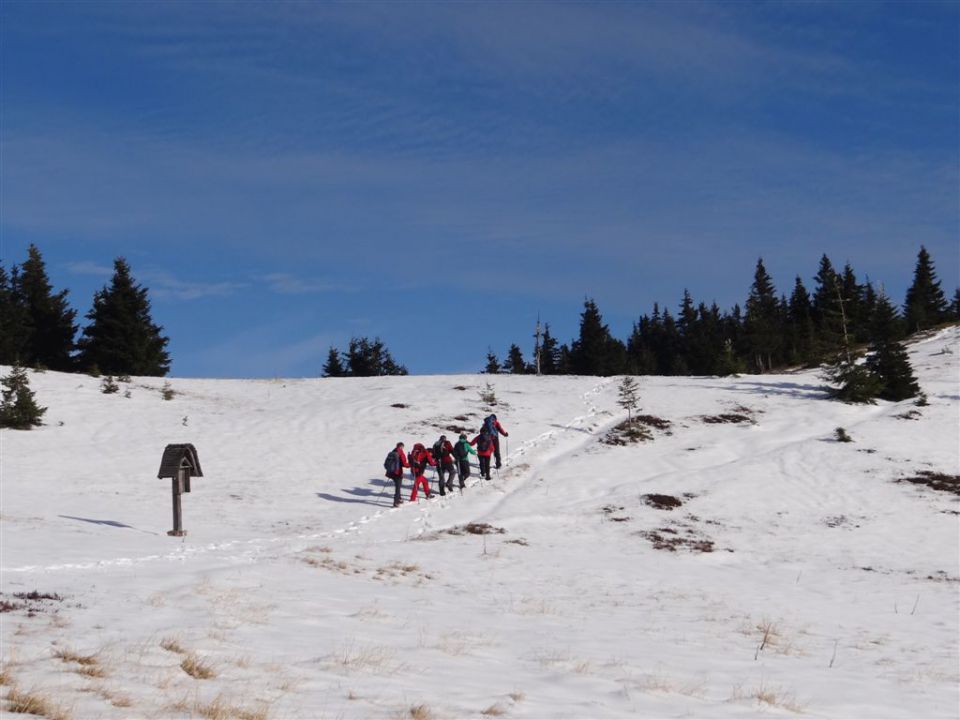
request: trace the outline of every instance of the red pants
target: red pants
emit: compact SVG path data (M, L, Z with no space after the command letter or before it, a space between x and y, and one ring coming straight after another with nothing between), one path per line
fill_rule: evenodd
M422 475L415 478L414 484L410 499L411 503L417 501L418 487L422 482L424 491L427 495L429 497L431 493L427 479Z

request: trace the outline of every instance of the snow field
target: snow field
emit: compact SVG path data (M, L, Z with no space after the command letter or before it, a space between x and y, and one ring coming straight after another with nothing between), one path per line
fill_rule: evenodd
M160 398L161 379L134 378L130 397L100 394L97 379L56 373L30 374L39 403L50 407L42 429L2 435L2 600L34 590L63 597L0 614L4 677L11 687L34 692L72 718L176 717L349 718L392 717L475 718L768 717L952 718L960 715L958 497L893 480L925 470L960 475L960 336L955 328L911 346L911 360L930 402L851 406L824 400L816 372L733 378L640 378L641 412L670 421L651 441L621 448L598 442L626 414L616 405L618 379L462 376L266 381L170 380L178 395L169 403ZM507 429L505 465L490 484L473 477L464 493L392 509L380 463L395 441L432 443L449 425L477 429L487 411L477 394L488 380L496 387L498 416ZM170 538L170 482L154 478L164 445L194 442L205 474L183 498L185 538ZM652 492L677 497L683 506L658 510L641 499ZM488 523L503 534L449 533L467 523ZM747 422L710 424L703 417L739 413ZM834 442L834 428L843 426L856 442ZM682 541L676 551L655 548L654 539Z

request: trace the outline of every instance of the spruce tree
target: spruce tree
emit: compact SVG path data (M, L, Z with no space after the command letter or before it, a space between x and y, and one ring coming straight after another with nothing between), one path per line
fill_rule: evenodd
M913 283L907 292L904 305L905 317L908 332L914 332L932 327L947 319L947 302L936 274L932 260L926 248L921 246L917 260Z
M38 249L32 243L28 249L28 258L21 266L18 283L12 289L14 296L22 306L25 326L25 339L21 360L26 366L43 367L53 370L68 371L74 369L72 354L75 347L74 339L78 329L75 323L76 311L68 307L67 290L54 294L46 270L45 264Z
M957 288L951 305L950 311L951 319L955 321L960 321L960 288Z
M584 303L584 310L581 316L580 332L579 339L573 342L570 349L570 356L574 374L606 376L622 373L626 363L626 350L622 342L612 337L608 328L603 322L602 317L594 301L588 298Z
M169 372L170 358L166 350L169 339L161 334L163 328L153 323L150 314L151 307L147 289L135 283L126 260L120 256L114 262L114 272L110 285L95 293L91 311L86 316L91 323L84 329L80 343L79 366L85 370L96 366L103 374L151 376L164 376Z
M372 342L366 337L355 337L350 340L346 357L346 374L353 377L369 377L391 375L404 375L408 374L406 367L396 363L380 338L376 337Z
M788 325L788 340L789 346L787 358L791 364L811 365L816 363L816 336L813 319L811 299L800 277L795 278L795 286L790 298L787 311Z
M25 369L19 365L15 365L12 369L10 374L0 380L3 387L0 403L0 428L8 428L26 430L42 424L41 420L47 408L39 407L36 403L33 392L29 386L29 380Z
M544 330L541 340L540 361L541 373L545 375L553 375L558 373L559 363L559 350L557 340L551 335L549 323L545 323Z
M811 301L813 318L817 337L816 357L832 357L844 347L843 326L840 284L840 278L826 254L821 257L819 268L815 278L816 284Z
M25 339L25 312L18 293L15 288L19 285L19 271L15 265L12 269L12 275L8 275L1 262L0 264L0 364L11 365L17 363L24 353Z
M342 377L346 375L346 372L342 362L340 352L332 345L329 349L327 360L322 369L322 373L323 377Z
M488 348L487 359L484 372L488 374L499 374L501 367L497 357L492 350Z
M897 341L899 323L894 307L882 291L878 297L871 328L871 339L866 367L881 381L877 395L885 400L898 401L916 396L920 390L906 351L902 344Z
M637 409L639 403L638 392L638 385L633 377L627 376L622 381L618 389L618 404L628 412L628 424L632 424L632 412Z
M504 363L503 369L507 372L513 374L526 374L527 370L527 366L519 346L515 344L511 344L507 358Z
M755 371L761 373L769 370L778 362L781 343L782 331L780 319L780 305L771 279L760 257L757 263L754 279L746 306L746 313L744 323L745 340Z

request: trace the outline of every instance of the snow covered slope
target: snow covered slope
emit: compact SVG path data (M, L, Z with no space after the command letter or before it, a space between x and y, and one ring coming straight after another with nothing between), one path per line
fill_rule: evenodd
M160 380L136 378L116 395L104 395L93 377L31 373L31 386L48 410L42 429L2 432L2 647L4 696L45 700L47 717L462 718L772 717L954 718L960 715L958 496L898 480L928 472L960 475L960 335L955 327L911 346L909 353L930 405L907 403L854 406L825 400L815 372L732 378L641 378L641 402L653 439L622 447L600 441L626 415L616 403L618 378L459 376L255 381L171 380L177 397L163 401ZM505 466L490 484L473 478L464 493L391 510L381 462L395 441L431 443L449 427L477 428L487 409L477 394L489 380L496 389L498 416L507 429ZM155 478L166 443L195 443L205 474L182 499L186 538L171 538L170 481ZM835 428L843 426L855 442L835 442Z

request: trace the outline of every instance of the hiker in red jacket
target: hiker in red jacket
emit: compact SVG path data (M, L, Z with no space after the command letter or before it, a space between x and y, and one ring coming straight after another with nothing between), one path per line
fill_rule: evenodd
M404 467L409 468L410 464L404 450L404 443L398 442L394 450L389 453L385 462L386 476L393 481L395 488L393 507L398 507L402 504L401 491L401 486Z
M427 465L436 467L437 464L431 454L420 442L414 445L409 458L411 470L414 477L414 484L410 499L411 502L416 502L418 493L418 487L422 484L428 500L433 497L429 484L424 475L425 469Z
M447 439L445 435L441 435L438 441L433 445L432 454L437 463L437 475L439 482L439 491L441 496L445 495L447 490L452 492L453 488L453 479L456 467L453 452L453 446Z
M480 434L470 441L470 445L477 447L477 454L480 466L480 473L481 477L487 480L491 480L490 471L490 462L495 448L493 438L485 427L481 430Z

